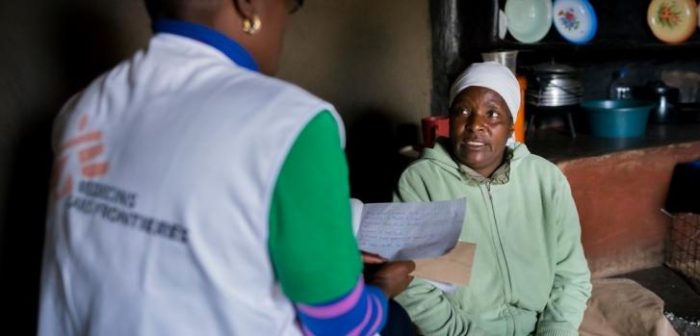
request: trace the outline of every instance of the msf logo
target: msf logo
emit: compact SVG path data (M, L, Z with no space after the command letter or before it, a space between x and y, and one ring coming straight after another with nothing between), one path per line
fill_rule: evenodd
M51 188L53 197L58 200L64 197L72 192L74 184L74 176L65 172L66 165L71 160L78 160L80 167L79 176L90 179L99 177L105 175L109 168L109 163L105 161L99 161L98 158L104 151L104 147L102 143L103 136L102 131L87 129L88 117L84 114L80 119L78 127L78 134L62 143L59 148L57 158L53 167Z

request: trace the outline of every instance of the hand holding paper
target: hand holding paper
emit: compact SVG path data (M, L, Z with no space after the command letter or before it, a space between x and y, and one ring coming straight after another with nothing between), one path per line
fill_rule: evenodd
M369 283L370 283L380 288L388 297L392 298L404 291L413 279L411 275L415 268L415 263L412 261L394 261L382 264L373 275Z
M351 203L353 211L353 228L358 238L360 248L363 252L363 260L370 264L377 264L387 260L415 260L416 268L412 275L426 279L450 284L467 285L470 277L475 248L475 244L458 242L466 210L466 201L462 199L447 201L419 203L384 203L364 204L354 198Z

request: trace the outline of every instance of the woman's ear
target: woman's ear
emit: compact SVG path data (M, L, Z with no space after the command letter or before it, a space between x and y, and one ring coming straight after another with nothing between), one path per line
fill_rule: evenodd
M259 15L259 8L257 8L261 3L257 0L230 0L232 1L237 12L241 19L242 23L242 29L245 33L249 35L253 35L260 31L262 27L262 22Z
M254 0L229 0L233 2L234 7L242 19L246 19L250 20L259 13L257 11L254 4L253 5Z

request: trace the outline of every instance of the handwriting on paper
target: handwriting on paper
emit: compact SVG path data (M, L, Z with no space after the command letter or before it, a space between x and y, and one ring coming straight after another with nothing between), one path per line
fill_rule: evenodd
M374 253L390 260L402 260L437 257L446 253L456 245L463 223L466 210L466 199L458 199L457 200L413 203L371 203L363 205L358 235L358 239L361 250Z

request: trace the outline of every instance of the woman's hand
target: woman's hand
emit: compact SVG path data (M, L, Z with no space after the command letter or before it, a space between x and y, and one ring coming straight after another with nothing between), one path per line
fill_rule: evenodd
M393 261L391 262L386 262L380 266L369 281L369 283L378 287L390 298L392 298L404 291L413 279L409 274L415 270L415 263L412 261Z
M377 254L372 253L363 251L361 251L363 264L364 263L369 264L379 264L387 262L387 260Z

